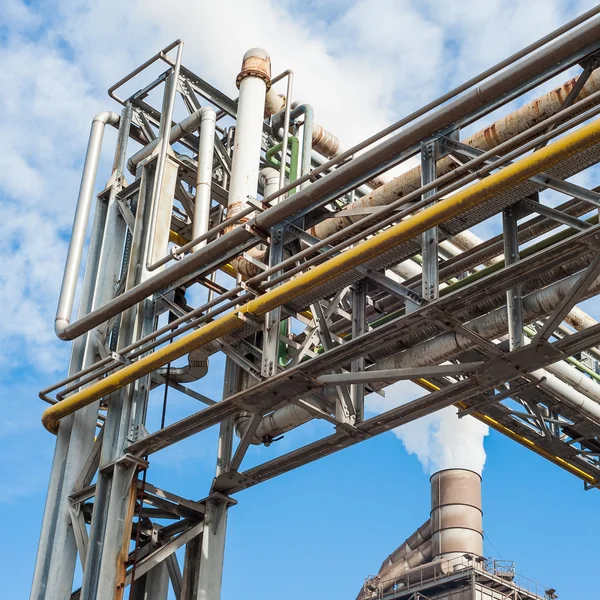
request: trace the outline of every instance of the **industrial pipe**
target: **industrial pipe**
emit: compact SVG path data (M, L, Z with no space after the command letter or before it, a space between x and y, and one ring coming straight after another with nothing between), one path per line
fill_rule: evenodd
M577 82L575 78L498 120L489 126L465 139L462 143L484 151L488 151L559 112L565 99ZM419 165L375 190L370 194L359 199L347 206L345 210L370 208L388 204L421 187L421 166ZM314 226L310 233L321 240L342 229L359 218L350 216L346 217L333 217ZM582 89L575 102L579 101L600 90L600 71L594 71ZM436 162L436 176L442 176L457 168L458 164L449 155ZM473 242L473 235L468 232L462 232L452 239L459 248L467 249L469 241Z
M182 367L176 367L162 368L157 371L158 375L165 377L168 375L169 380L179 383L188 383L196 381L202 378L207 374L209 363L208 354L199 347L188 354L188 364Z
M562 362L553 364L531 375L545 391L594 421L600 424L600 403L595 399L600 398L600 386L579 373L572 367ZM440 363L462 353L475 346L473 340L453 332L443 334L420 343L400 353L377 362L377 370L394 369L412 366L423 366ZM577 281L581 274L576 274L526 296L522 299L524 325L550 313ZM473 320L468 323L469 329L489 339L494 339L506 334L508 330L508 318L505 308L501 307ZM600 292L600 277L588 289L588 296L594 295ZM575 386L562 382L563 377ZM541 382L543 376L545 381Z
M73 225L61 287L55 321L55 332L59 337L70 322L81 261L89 217L104 131L107 124L115 126L119 123L120 118L118 114L106 111L95 116L92 123L86 154Z
M44 424L50 431L56 431L59 419L92 402L124 386L203 345L245 326L244 314L263 316L268 312L375 258L391 248L408 241L427 230L488 200L541 172L547 170L568 156L576 154L597 143L600 133L599 119L561 138L534 153L519 160L408 218L362 242L342 253L284 283L212 322L99 381L47 409L42 418Z
M272 439L300 426L314 418L312 414L296 404L290 403L270 413L262 418L252 438L251 443L257 445L267 443ZM246 411L244 411L234 416L234 426L236 434L240 439L244 436L250 424L253 414ZM329 410L324 403L320 403L319 407L323 410ZM316 401L317 397L313 395L312 399Z
M194 132L200 129L203 114L208 110L213 110L209 107L202 107L189 115L171 128L169 136L170 143L173 144L182 138L185 134ZM161 139L157 138L145 146L129 158L127 162L128 170L135 175L138 163L150 156Z
M301 171L302 177L310 172L311 158L311 150L329 160L339 156L348 150L341 142L338 137L314 121L314 112L312 106L304 103L294 102L291 106L290 118L296 118L303 114L305 115L303 139L303 165ZM285 97L279 96L283 103L281 111L273 116L272 131L280 137L285 137L286 131L284 118L286 105ZM389 178L382 175L374 178L367 182L368 187L375 189L388 182Z
M192 234L192 238L196 238L204 234L209 230L211 201L211 192L213 165L214 142L216 122L216 113L211 107L204 107L197 111L201 113L200 120L200 128L197 175L196 180L196 193ZM194 247L194 252L207 243L205 240Z
M269 55L264 49L254 48L244 54L241 71L235 81L240 89L238 107L227 212L228 219L233 217L248 207L247 199L255 197L257 193L261 148L264 109L266 92L270 87L271 68ZM242 275L248 266L254 266L244 258L238 257L232 261L233 268Z
M353 154L392 132L398 132L336 169L327 177L322 178L298 192L286 200L257 215L250 223L265 231L312 204L337 197L361 183L368 175L382 172L399 162L406 151L415 151L420 141L460 121L468 122L467 116L475 114L479 116L489 110L493 100L502 97L505 103L512 97L510 93L518 83L545 80L558 71L575 63L584 52L590 53L598 48L600 36L600 18L595 17L557 40L555 34L549 36L553 41L543 48L529 55L517 64L498 72L500 68L515 62L513 57L405 118L351 149ZM245 228L238 227L197 252L190 255L164 272L158 274L69 326L58 336L65 340L74 339L155 292L168 286L191 272L224 256L229 252L240 247L249 247L256 243L253 233ZM459 97L454 96L492 73L497 74ZM450 98L455 98L441 107L440 103ZM422 117L434 107L440 108ZM330 165L323 165L320 172L327 169ZM521 57L527 54L523 51L516 55ZM533 45L539 48L541 42Z

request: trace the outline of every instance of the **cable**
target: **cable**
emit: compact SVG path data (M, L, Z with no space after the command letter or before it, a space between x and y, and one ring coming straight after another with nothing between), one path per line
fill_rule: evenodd
M498 556L499 559L504 560L503 558L488 536L483 532L484 537L492 547Z

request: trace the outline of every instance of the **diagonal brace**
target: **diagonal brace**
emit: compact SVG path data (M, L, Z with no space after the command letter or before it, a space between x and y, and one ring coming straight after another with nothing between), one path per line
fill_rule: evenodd
M571 310L582 298L590 286L600 274L600 256L598 254L582 274L566 296L562 300L535 336L532 341L534 343L540 340L547 340L553 333Z

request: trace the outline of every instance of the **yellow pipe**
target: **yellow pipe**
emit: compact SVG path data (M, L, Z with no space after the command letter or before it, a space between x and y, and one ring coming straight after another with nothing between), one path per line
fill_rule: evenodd
M244 322L243 315L261 316L274 309L375 258L396 245L401 244L516 185L597 143L600 138L600 119L569 134L540 150L515 162L428 208L364 241L242 306L234 313L229 313L174 342L146 356L50 407L43 413L42 422L48 430L56 433L60 419L148 374L187 353L243 326Z
M178 233L173 230L169 230L169 242L175 243L179 246L183 246L189 242L185 237Z

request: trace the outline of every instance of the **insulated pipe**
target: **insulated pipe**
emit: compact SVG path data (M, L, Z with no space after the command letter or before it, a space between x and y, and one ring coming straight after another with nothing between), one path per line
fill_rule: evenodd
M512 138L560 111L568 94L578 81L575 77L561 86L534 100L517 110L498 120L489 126L465 139L463 143L483 151L487 151ZM347 210L386 205L420 188L422 184L421 179L421 166L419 165L402 174L387 184L375 190L370 194L357 200L346 207ZM316 237L323 239L344 228L350 223L354 222L358 217L334 217L321 222L312 228L311 233ZM579 101L600 90L600 69L592 73L575 101ZM436 162L436 173L438 177L447 174L459 166L449 155ZM470 232L461 232L453 241L460 247L467 247L467 243L474 240Z
M228 204L228 217L234 216L246 207L248 196L254 197L257 192L261 147L263 116L266 91L270 86L270 58L266 51L259 48L253 48L244 54L241 71L237 78L236 83L240 89L236 125L236 130L233 153Z
M238 106L227 212L228 218L234 217L246 208L248 198L255 198L257 194L263 124L263 117L266 93L270 86L271 67L269 54L261 48L254 48L245 53L243 58L241 71L236 80L240 92ZM233 268L242 275L254 265L239 256L232 261ZM248 220L242 218L242 223Z
M340 141L338 137L314 121L314 113L312 105L296 102L291 105L292 111L290 117L297 118L301 114L305 113L303 152L303 166L301 175L307 174L310 170L310 152L306 157L304 148L309 147L314 151L328 160L337 157L348 150ZM283 110L274 116L272 130L281 137L285 135L284 111ZM389 181L389 177L379 176L368 182L367 185L371 188L376 188L381 186ZM286 107L285 98L283 102L283 107Z
M168 370L168 376L170 380L179 383L190 383L202 378L207 374L209 362L207 353L201 349L196 349L188 354L188 364L182 367L160 368L157 373L166 378Z
M273 193L278 189L279 179L279 171L272 167L265 167L260 171L259 176L259 182L262 186L264 191L263 196L266 197Z
M538 381L545 376L547 381L539 383L540 387L572 408L600 424L600 386L589 378L579 374L576 369L564 363L555 363L530 375ZM392 369L437 364L462 353L476 346L473 341L457 333L452 332L443 334L414 346L400 353L377 362L377 370ZM524 297L522 302L524 324L534 321L551 312L579 279L579 273L565 279ZM468 328L480 335L490 339L494 339L506 334L508 330L508 320L505 306L468 322ZM600 293L600 277L590 286L587 297ZM563 382L562 377L572 383L573 387Z
M469 122L468 116L489 112L491 104L496 107L509 100L516 85L526 83L525 89L531 89L530 81L540 82L547 79L553 74L575 63L583 53L589 53L598 48L600 36L600 18L595 17L514 64L461 95L441 106L433 112L425 113L440 105L440 100L378 133L351 149L357 151L378 140L387 133L397 131L374 147L337 168L328 176L322 178L298 192L286 200L257 215L249 224L267 230L313 203L335 198L359 184L368 175L382 172L398 163L404 152L416 150L420 141L460 121ZM61 339L74 339L94 327L135 304L155 292L168 286L195 270L220 258L239 247L250 247L253 243L253 234L244 228L238 227L199 251L190 255L164 272L159 273L73 324L60 334Z
M272 167L264 167L259 174L259 182L263 187L263 198L276 192L279 188L280 172L276 169ZM260 272L260 268L248 260L241 258L236 261L232 261L232 265L245 280L255 276ZM266 246L263 244L250 248L247 252L251 257L261 262L265 260L266 250Z
M426 542L431 538L431 522L428 518L423 525L422 525L410 536L391 554L385 559L381 566L380 573L388 565L396 563L400 559Z
M60 337L63 331L70 323L77 283L93 195L105 127L108 124L116 126L120 118L118 114L106 111L98 114L93 118L87 149L71 235L55 320L55 334Z
M216 122L216 113L211 107L203 107L196 112L200 112L200 134L198 154L198 162L196 182L196 192L192 235L192 239L200 236L209 231L211 200L211 191L213 164L214 142ZM193 252L205 245L206 240L195 245Z
M581 330L597 324L597 321L578 307L574 306L571 310L565 317L565 321L576 329ZM484 243L482 239L469 230L466 230L452 237L454 243L461 251L468 251ZM503 260L501 256L499 255L488 259L484 264L487 266L491 266ZM440 242L440 246L450 251L453 256L459 255L453 252L452 243L447 241Z
M481 476L477 473L464 469L446 469L433 474L430 479L431 485L431 528L432 552L434 560L438 559L451 561L465 554L483 556L483 542L481 488Z
M286 96L280 94L272 88L267 91L265 99L265 107L264 114L265 118L272 116L284 109L286 105Z
M600 119L566 135L534 153L519 160L402 221L286 282L196 330L180 338L48 408L42 416L42 422L49 431L56 432L61 418L123 387L197 348L246 326L244 315L263 316L270 311L375 258L393 247L411 240L425 231L490 199L541 172L547 170L565 158L596 144L600 134ZM182 260L170 269L171 273L183 264L192 265L192 259L205 258L203 249ZM126 302L142 300L145 296L137 297L142 291L147 292L147 287L142 284L133 289ZM103 311L100 317L98 324L110 317ZM317 182L306 189L310 190L316 186ZM164 280L154 277L153 282Z
M298 427L314 418L312 414L296 404L287 404L262 418L257 428L251 441L252 444L259 445L264 443L289 431ZM253 416L250 412L244 411L234 416L234 426L236 434L241 439L246 432Z

